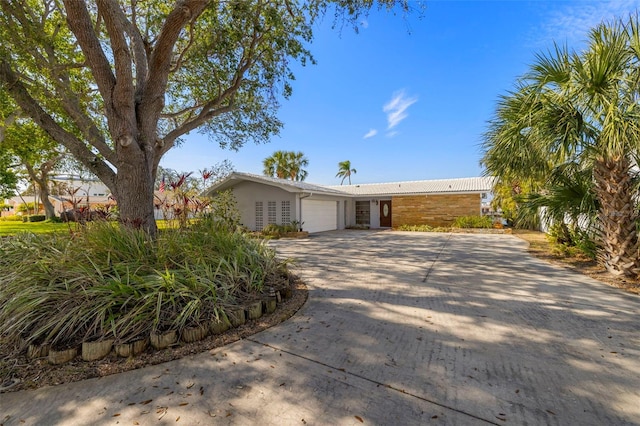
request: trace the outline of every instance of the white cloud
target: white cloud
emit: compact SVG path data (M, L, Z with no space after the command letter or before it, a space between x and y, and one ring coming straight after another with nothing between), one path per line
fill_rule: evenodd
M383 106L383 110L387 115L387 120L388 124L387 129L389 130L395 127L408 116L407 109L417 101L417 97L407 97L403 89L394 93L392 98L388 103Z
M386 135L387 138L392 138L396 136L399 132L397 131L389 131L391 132L387 132Z
M379 132L375 129L370 129L363 137L363 139L367 139L372 137L376 135Z
M604 21L609 21L620 18L625 20L640 7L640 0L610 0L595 2L584 2L580 1L567 3L560 2L556 3L559 7L550 11L542 28L536 29L535 39L544 44L554 41L561 45L566 42L568 46L576 48L576 44L584 42L587 38L589 30Z
M364 19L360 22L360 26L364 29L367 29L369 25L368 21L365 19Z

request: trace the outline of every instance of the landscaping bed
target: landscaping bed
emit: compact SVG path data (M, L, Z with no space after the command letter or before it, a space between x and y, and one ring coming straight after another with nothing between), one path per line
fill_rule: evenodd
M159 364L214 349L240 340L283 322L295 314L306 302L308 295L307 286L297 279L292 285L291 297L282 301L273 313L264 315L256 320L251 320L236 328L232 328L219 335L211 335L200 341L186 343L182 341L165 349L157 351L150 347L135 357L122 358L112 352L104 359L87 362L78 357L65 364L51 366L46 357L29 360L25 353L15 356L0 351L0 388L6 387L5 392L10 392L62 384L129 371L151 365Z
M13 389L41 385L41 379L28 378L32 370L69 373L69 365L87 364L76 368L80 372L68 375L83 378L99 374L95 370L110 371L110 364L123 364L117 357L128 360L125 364L140 365L136 358L148 359L142 365L165 359L160 353L197 345L204 340L219 342L227 339L215 336L241 335L261 329L259 322L264 314L281 316L282 308L292 296L295 279L288 271L289 260L280 258L265 243L212 221L203 220L180 229L167 229L153 237L142 231L107 222L91 224L73 234L21 234L1 241L0 276L0 387ZM62 379L58 377L45 382L54 384Z

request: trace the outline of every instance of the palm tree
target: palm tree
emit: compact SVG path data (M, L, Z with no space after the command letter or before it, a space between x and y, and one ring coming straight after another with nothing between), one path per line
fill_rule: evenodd
M282 179L286 178L288 174L287 163L287 151L275 151L271 156L264 159L263 162L263 174L267 176L277 177Z
M356 169L352 168L351 169L351 164L349 160L348 160L343 161L338 163L339 170L337 174L336 173L336 177L340 177L342 178L340 186L341 185L342 185L344 181L344 180L348 178L348 184L351 185L351 175L357 173Z
M308 159L305 156L302 152L295 152L291 151L287 153L288 160L288 164L289 178L295 181L303 181L307 178L308 172L302 168L307 167L309 163Z
M484 142L485 155L482 161L488 173L497 176L500 182L517 178L536 182L544 190L553 169L567 163L573 163L592 171L591 179L597 204L597 220L594 228L598 238L598 260L614 275L637 275L639 269L636 223L637 218L632 168L636 161L640 136L640 106L638 102L640 83L640 26L637 16L624 23L620 21L598 26L590 31L588 49L580 54L559 47L545 55L540 55L514 91L500 101Z
M308 166L309 162L302 152L284 151L276 151L271 156L264 159L263 162L263 175L275 177L282 179L288 179L298 181L302 181L307 178L308 172L302 168Z

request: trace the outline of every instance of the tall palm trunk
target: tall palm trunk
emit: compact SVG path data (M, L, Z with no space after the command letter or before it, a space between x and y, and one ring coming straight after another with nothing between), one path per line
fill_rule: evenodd
M609 272L616 275L634 276L640 271L638 257L639 242L636 230L636 222L638 218L633 199L633 190L630 171L631 165L628 159L621 157L615 158L598 158L595 163L594 172L596 196L600 204L600 209L598 214L599 222L599 248L598 259Z

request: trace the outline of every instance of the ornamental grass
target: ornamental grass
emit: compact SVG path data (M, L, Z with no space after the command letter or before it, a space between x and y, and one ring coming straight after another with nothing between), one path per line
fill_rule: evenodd
M118 343L125 343L147 337L151 334L197 326L225 315L225 310L239 306L271 287L278 288L288 284L287 260L281 260L261 241L216 225L213 220L202 220L187 228L162 230L154 240L141 230L132 229L112 222L91 223L71 235L55 234L36 235L27 233L3 239L0 246L0 343L22 348L28 344L49 344L55 347L73 346L82 342L113 338Z

